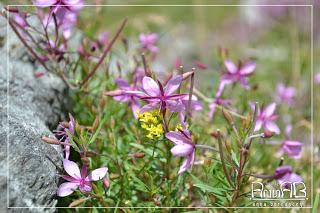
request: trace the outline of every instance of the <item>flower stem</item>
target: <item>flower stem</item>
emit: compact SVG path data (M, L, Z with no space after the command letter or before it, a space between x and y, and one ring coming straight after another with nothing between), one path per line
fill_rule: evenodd
M191 115L192 111L191 107L192 99L194 84L194 72L193 72L191 76L190 83L190 87L189 96L188 105L187 114L191 119L192 113ZM186 118L184 119L187 119L187 115ZM193 70L194 71L194 67Z
M103 54L100 58L98 62L91 72L89 73L81 83L81 87L92 77L102 63L108 53L117 39L120 35L120 34L124 28L128 19L129 18L125 18L118 30L116 34L108 45L106 49L104 50Z
M27 43L20 34L15 26L15 25L12 21L10 17L5 16L8 20L8 22L11 27L21 41L24 45L34 57L35 58L39 61L42 66L48 71L49 71L48 67L46 65L43 61Z
M203 100L208 103L210 103L214 101L213 99L207 97L201 92L195 88L193 90L194 94L195 94L201 98ZM233 115L242 119L246 119L246 116L244 116L232 111L225 108L223 109ZM219 105L216 106L216 107L221 110L222 110L223 107Z
M212 147L207 145L197 144L196 143L195 147L198 148L210 150L215 152L219 152L220 151Z
M226 167L226 164L224 158L224 153L222 149L223 149L221 138L220 130L217 130L218 135L218 139L219 149L220 157L223 169L225 174L227 178L228 183L229 181L230 186L233 186L231 178L229 173Z

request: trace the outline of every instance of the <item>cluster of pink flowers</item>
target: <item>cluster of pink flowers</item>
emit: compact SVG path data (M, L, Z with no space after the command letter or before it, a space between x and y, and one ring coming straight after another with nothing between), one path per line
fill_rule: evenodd
M57 195L61 197L67 196L73 193L78 187L82 193L90 193L92 190L91 182L103 179L106 176L108 169L107 167L102 167L98 169L93 170L88 176L87 173L87 166L83 165L81 171L76 163L70 160L69 161L71 144L70 143L71 138L75 133L75 128L76 124L73 116L69 115L70 121L66 123L67 122L61 122L58 126L56 131L54 131L56 137L61 143L64 147L65 157L63 161L63 165L64 169L69 176L62 176L62 178L70 182L62 183L59 187L57 191Z

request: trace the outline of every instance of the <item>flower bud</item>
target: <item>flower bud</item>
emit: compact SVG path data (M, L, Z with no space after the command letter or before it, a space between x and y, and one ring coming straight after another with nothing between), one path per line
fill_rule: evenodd
M193 64L199 69L204 70L208 68L208 66L200 61L194 61Z
M86 153L86 157L94 157L98 155L99 154L92 151L87 151Z
M222 107L222 112L224 117L228 122L230 125L234 125L234 121L230 113L223 108Z
M91 128L92 132L96 131L99 125L99 117L96 117L93 124Z
M123 95L123 91L121 90L113 90L115 91L110 91L104 92L104 96L111 96L111 97Z
M264 132L263 138L269 138L273 137L274 133L270 131L266 130Z
M182 78L183 76L183 80L185 80L189 77L195 72L193 71L188 71L190 72L183 73Z
M54 144L58 145L61 143L55 138L50 138L46 136L42 136L42 138L41 139L45 142L49 144Z
M87 200L89 198L81 198L79 199L78 199L74 201L69 204L69 207L75 207L81 204Z
M145 155L145 153L141 152L137 152L135 153L129 154L130 157L137 158L143 158Z
M110 183L107 177L103 177L102 179L103 185L105 189L109 188L110 184Z
M216 131L214 132L213 133L212 131L211 136L217 139L219 137L219 133Z
M34 73L34 77L36 78L40 78L40 77L44 76L45 73L41 71L38 71Z

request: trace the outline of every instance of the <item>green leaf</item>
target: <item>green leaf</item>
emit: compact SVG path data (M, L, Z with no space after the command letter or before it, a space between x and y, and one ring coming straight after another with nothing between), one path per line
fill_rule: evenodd
M140 191L146 192L150 192L150 190L148 186L142 181L138 178L134 176L131 176L136 185L136 189Z
M66 133L67 133L69 140L70 144L74 149L76 151L79 153L80 153L80 150L76 144L73 139L73 137L70 132L67 131Z
M313 206L312 211L312 213L316 213L318 210L319 201L320 197L320 192L317 192L316 195Z
M205 193L213 193L214 195L221 196L226 196L223 193L224 190L221 188L215 188L204 183L199 179L193 175L191 174L190 174L192 178L195 182L196 183L192 185L198 188Z
M232 151L231 150L231 155L232 159L237 166L239 167L239 162L238 162L236 154Z
M134 143L130 143L130 146L132 146L144 152L148 155L150 156L154 155L154 157L157 157L157 153L155 152L153 152L153 150L149 148L147 148L140 144Z

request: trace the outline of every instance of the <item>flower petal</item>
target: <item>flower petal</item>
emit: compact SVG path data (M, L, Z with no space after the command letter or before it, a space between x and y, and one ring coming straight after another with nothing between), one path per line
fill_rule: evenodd
M278 126L273 122L269 122L271 121L265 123L265 127L267 130L275 133L278 134L280 133L280 130Z
M154 102L153 103L147 104L142 107L139 112L140 113L144 113L144 112L152 110L156 108L157 106L158 108L158 103Z
M53 5L58 1L56 0L33 0L33 4L36 6L41 7L47 7Z
M179 101L167 100L166 103L170 111L175 112L183 112L181 111L185 110L185 107L181 101Z
M254 62L249 62L245 64L240 70L240 74L243 75L248 75L252 73L255 69L256 67L256 63Z
M140 107L141 109L139 102L133 98L131 98L131 108L134 115L137 120L138 116L139 111L140 113Z
M180 167L180 168L178 172L178 174L181 174L189 169L192 165L194 161L195 154L194 152L192 153L185 159Z
M148 95L153 96L159 96L160 94L160 90L159 86L152 78L148 77L144 77L142 81L142 85L144 90Z
M183 144L187 142L188 140L182 133L178 132L171 131L167 133L166 134L166 138L168 139L177 145Z
M174 76L169 80L164 89L166 95L170 95L178 89L181 83L183 78L182 77L181 75L176 75L178 76Z
M96 181L101 179L107 174L108 168L106 167L101 167L103 168L96 169L91 172L86 179L86 180L88 179L90 181Z
M237 68L237 67L233 62L229 60L225 60L224 63L225 66L229 72L230 73L234 74L235 73L236 73L238 69Z
M130 86L128 82L124 79L120 78L117 78L115 81L118 87L122 89L126 89L130 88Z
M152 34L147 35L148 42L152 44L154 44L158 39L158 35L155 33L150 33Z
M66 172L72 177L76 179L81 179L80 170L78 166L75 162L65 159L63 161L63 165Z
M213 102L209 104L209 110L210 108L209 114L209 118L212 119L216 110L217 104L214 102Z
M288 173L286 174L280 178L278 180L279 184L281 184L282 186L282 184L286 185L290 183L299 182L300 182L304 179L300 178L302 177L294 173Z
M276 108L276 103L272 103L268 105L263 111L263 112L266 117L270 117L274 112Z
M174 156L186 156L190 154L194 149L195 148L191 145L186 143L178 145L177 145L172 148L171 151Z
M64 197L69 195L73 193L78 187L80 184L81 183L73 182L65 182L67 183L62 183L59 187L57 191L57 195L60 197Z
M262 120L258 119L256 122L254 130L254 132L257 131L259 131L261 128L263 124Z

